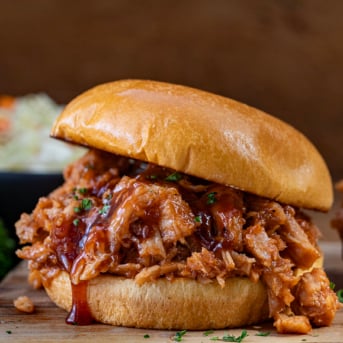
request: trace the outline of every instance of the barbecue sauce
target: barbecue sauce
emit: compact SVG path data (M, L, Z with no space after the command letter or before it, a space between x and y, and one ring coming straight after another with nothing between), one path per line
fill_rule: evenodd
M79 325L88 325L94 322L88 303L87 298L87 291L88 281L82 281L76 285L71 283L72 289L72 306L71 310L66 319L66 324Z

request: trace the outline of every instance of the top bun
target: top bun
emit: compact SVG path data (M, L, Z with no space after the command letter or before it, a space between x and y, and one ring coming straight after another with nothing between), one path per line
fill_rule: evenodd
M333 190L331 178L327 167L321 155L307 138L292 127L278 119L252 107L224 97L188 87L166 83L144 80L122 80L97 86L80 95L70 102L56 121L51 132L51 136L82 145L153 163L218 183L235 187L248 192L295 206L326 211L331 207L333 199Z

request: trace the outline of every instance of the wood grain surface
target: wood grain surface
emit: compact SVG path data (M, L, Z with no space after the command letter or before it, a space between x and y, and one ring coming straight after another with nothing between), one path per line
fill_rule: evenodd
M73 326L65 324L66 312L56 307L49 299L43 290L33 290L26 281L27 275L26 263L22 262L0 283L0 342L88 342L173 342L176 332L172 331L151 330L117 327L100 324L85 326ZM334 343L343 342L343 310L339 310L332 327L314 329L309 335L278 335L273 328L272 323L266 323L260 326L247 327L248 336L243 341L244 343L255 342L327 342ZM234 330L217 330L207 335L204 331L187 331L182 338L182 342L197 342L202 343L218 341L226 334L237 336L241 335L242 329ZM327 252L326 264L332 267L340 281L343 277L342 262L339 255L340 250L337 244L324 243L323 248ZM13 300L21 295L29 296L35 304L35 312L31 314L20 313L13 305ZM262 332L268 332L269 336L257 336Z

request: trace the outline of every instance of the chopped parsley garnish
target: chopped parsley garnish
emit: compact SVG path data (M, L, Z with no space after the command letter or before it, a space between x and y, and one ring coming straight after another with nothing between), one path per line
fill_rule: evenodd
M256 333L255 337L256 336L268 336L272 333L269 331L265 331L267 332L260 332Z
M204 332L203 335L205 336L209 336L209 335L214 333L214 330L208 330Z
M88 211L92 208L92 203L91 199L85 198L81 200L80 206L76 207L74 207L74 211L75 213L79 213L83 210Z
M202 222L200 214L199 216L195 216L194 221L195 219L195 222L201 223Z
M240 336L229 335L225 335L221 338L220 338L217 336L210 338L211 340L215 341L232 342L242 342L244 338L245 338L249 335L248 334L246 330L243 330Z
M149 334L146 334L142 337L145 339L151 338L150 337L150 335Z
M76 226L78 226L79 222L79 219L74 219L73 221L73 225Z
M334 283L330 281L330 289L333 290L335 289L335 283Z
M176 172L175 172L171 174L166 177L165 180L166 181L176 182L181 180L182 179L182 175L180 173Z
M105 205L99 210L99 214L104 215L106 215L108 212L110 208L110 205Z
M174 341L177 342L181 342L183 338L184 335L186 334L187 330L184 330L176 332L175 336L173 338Z
M207 203L208 205L213 204L217 201L216 196L217 193L215 192L210 192L212 193L208 193L207 196Z
M86 210L87 211L91 209L92 207L92 201L90 199L86 198L84 199L82 199L81 204L82 209Z
M12 334L12 331L11 330L7 330L6 333L8 334Z
M89 191L88 190L87 188L79 188L78 191L79 193L84 195L85 194Z
M78 188L74 187L73 190L73 197L75 200L79 200L79 194L82 195L84 195L88 193L88 188L82 187L84 188Z
M81 208L79 207L74 207L74 212L77 213L81 212Z

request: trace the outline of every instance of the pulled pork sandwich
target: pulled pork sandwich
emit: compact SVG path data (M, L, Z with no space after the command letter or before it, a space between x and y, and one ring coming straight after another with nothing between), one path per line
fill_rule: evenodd
M283 122L258 110L227 98L183 86L143 80L124 80L98 86L83 93L70 103L56 121L50 133L53 137L91 148L87 154L64 170L65 183L46 197L40 199L32 214L23 214L15 226L21 243L31 243L17 252L18 256L29 261L29 280L36 288L42 284L53 301L69 312L67 323L86 324L95 321L117 325L146 328L199 330L243 326L272 318L279 333L308 333L313 326L330 326L338 307L338 300L322 267L322 254L317 245L319 231L301 208L327 211L332 203L332 184L326 164L314 146L300 133Z

